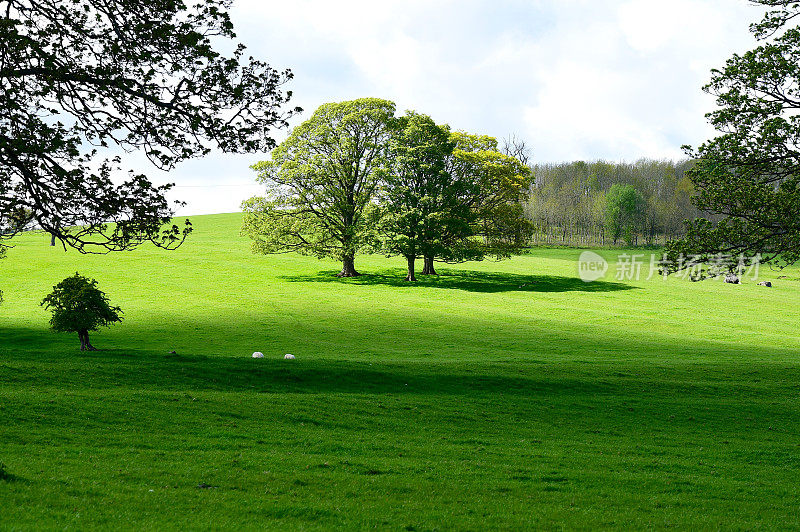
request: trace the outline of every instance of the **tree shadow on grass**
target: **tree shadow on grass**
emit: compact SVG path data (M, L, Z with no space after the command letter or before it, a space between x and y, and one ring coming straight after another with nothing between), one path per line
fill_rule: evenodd
M558 358L548 361L521 358L508 362L504 356L494 362L488 353L483 362L448 360L439 361L436 357L403 361L382 360L380 356L358 360L343 360L300 356L297 360L285 361L279 353L264 359L253 359L245 353L235 357L194 353L190 350L176 354L146 349L104 349L94 352L80 352L76 342L45 346L43 341L37 345L17 344L0 346L0 383L11 398L16 390L36 391L42 401L52 395L40 389L53 388L58 394L90 389L180 392L198 391L314 394L392 394L425 396L536 397L571 396L589 398L621 393L646 394L656 381L667 390L665 396L702 392L706 397L718 397L725 380L736 381L738 387L752 379L750 365L724 362L742 346L688 341L692 351L718 350L722 356L719 364L654 365L625 359L589 361L578 359L570 361ZM619 352L638 350L653 352L675 349L655 337L645 342L609 338L592 347L604 350L612 346ZM778 382L800 381L800 365L788 363L757 367L760 380L774 379ZM786 361L796 360L797 349L753 348L749 354L757 361L767 356ZM0 337L27 338L38 335L36 330L0 327ZM713 379L695 382L699 366ZM41 338L50 337L39 330Z
M569 374L519 375L515 370L498 366L479 369L414 363L404 364L329 360L298 360L287 362L281 358L260 359L197 355L156 355L149 351L108 349L92 352L6 352L0 351L0 382L14 382L14 388L56 388L60 390L101 389L122 389L177 392L198 391L313 394L328 393L343 394L392 394L430 396L443 395L528 396L532 394L595 394L605 392L608 385L588 382Z
M645 363L604 361L587 365L579 361L544 363L521 360L511 364L488 362L482 365L460 363L374 362L322 359L300 359L289 362L277 357L268 359L195 355L161 355L148 351L108 349L90 353L14 352L5 354L0 370L0 382L6 382L7 392L38 390L42 402L52 394L41 389L58 389L57 395L85 390L152 392L207 392L273 394L340 394L432 397L445 396L481 399L520 398L550 400L556 397L592 400L621 395L642 397L654 394L667 398L689 394L705 398L720 397L721 387L736 386L737 393L761 393L758 383L748 389L752 368L723 363L703 365L706 380L692 381L699 371L697 365L655 366ZM766 381L798 380L800 367L778 365L758 368L759 379Z
M435 288L460 290L472 292L491 293L519 291L520 292L567 292L571 291L590 292L607 292L636 289L635 287L622 283L602 281L585 282L576 277L545 275L529 275L501 272L489 272L454 269L440 269L437 275L418 275L416 283L403 280L407 272L403 269L394 268L372 273L364 273L358 277L346 278L336 277L337 271L331 270L321 271L316 274L283 276L280 278L292 282L307 282L336 283L372 286L376 285L409 288Z

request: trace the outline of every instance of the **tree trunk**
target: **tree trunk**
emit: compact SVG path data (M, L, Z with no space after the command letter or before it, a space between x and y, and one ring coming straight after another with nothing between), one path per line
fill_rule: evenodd
M89 339L88 330L83 330L78 331L78 335L81 343L81 351L96 351L97 349L91 345Z
M50 246L55 246L56 238L55 234L53 233L51 233L51 237Z
M361 275L354 269L354 259L353 255L348 257L344 257L342 261L342 269L337 275L337 277L353 277Z
M438 275L435 270L434 263L434 257L425 255L424 260L424 264L422 274L425 275Z
M415 273L415 256L410 256L412 257L407 257L408 269L408 274L405 280L407 281L416 282Z

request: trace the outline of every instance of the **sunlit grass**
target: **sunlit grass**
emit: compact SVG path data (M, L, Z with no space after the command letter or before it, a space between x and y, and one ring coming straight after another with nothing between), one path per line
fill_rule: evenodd
M762 272L776 287L668 280L615 281L613 264L605 282L584 283L577 278L577 250L549 249L505 261L439 267L441 276L404 284L401 259L358 257L359 279L335 279L336 263L293 255L256 257L238 234L239 214L194 218L196 233L175 253L151 249L105 256L84 256L49 247L45 235L25 235L0 263L0 285L7 299L0 307L0 459L7 473L0 480L0 528L390 528L394 529L564 527L796 527L797 476L800 468L800 352L798 271ZM124 321L91 337L98 353L80 353L77 336L47 331L48 313L37 304L55 283L77 271L92 278L125 312ZM266 353L263 361L249 358L253 350ZM601 251L610 260L619 252Z

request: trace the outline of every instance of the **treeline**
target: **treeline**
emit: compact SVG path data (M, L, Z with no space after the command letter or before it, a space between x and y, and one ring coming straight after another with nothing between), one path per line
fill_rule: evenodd
M590 246L624 244L631 245L661 245L684 234L684 220L705 215L691 203L693 186L687 174L694 162L687 160L678 162L642 159L634 163L612 163L604 161L533 165L534 182L524 206L525 215L534 227L530 240L531 245L549 245Z

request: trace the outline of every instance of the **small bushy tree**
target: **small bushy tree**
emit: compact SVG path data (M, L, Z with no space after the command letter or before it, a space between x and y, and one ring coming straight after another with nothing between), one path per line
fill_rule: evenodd
M81 345L81 351L95 351L89 340L88 332L97 330L101 326L107 326L114 322L122 321L120 307L110 305L105 293L98 289L96 280L83 277L76 272L74 276L68 277L56 285L51 293L42 300L41 305L52 311L53 315L50 321L51 327L54 331L65 332L77 332Z

